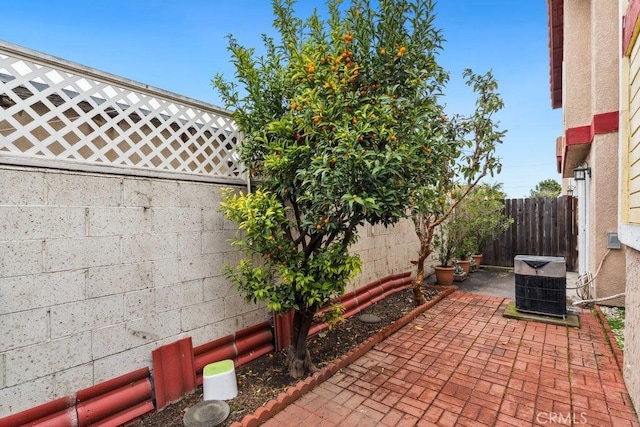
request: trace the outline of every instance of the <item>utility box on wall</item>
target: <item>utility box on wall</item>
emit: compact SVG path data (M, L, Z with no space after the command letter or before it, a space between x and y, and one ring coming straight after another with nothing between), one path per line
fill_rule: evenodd
M514 259L516 310L524 312L562 317L566 316L566 261L564 257L550 257L540 256L518 255Z

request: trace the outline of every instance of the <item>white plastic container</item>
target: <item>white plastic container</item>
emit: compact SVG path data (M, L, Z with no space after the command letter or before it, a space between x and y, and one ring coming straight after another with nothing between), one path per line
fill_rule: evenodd
M203 372L203 398L205 401L210 400L226 400L235 398L237 395L237 383L234 364L232 360L227 359L205 365Z

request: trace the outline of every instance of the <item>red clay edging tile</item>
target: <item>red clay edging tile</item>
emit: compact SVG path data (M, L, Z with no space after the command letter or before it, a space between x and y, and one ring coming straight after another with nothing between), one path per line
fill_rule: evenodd
M606 334L608 340L621 375L624 375L623 354L621 350L606 318L600 307L596 305L595 309L598 315L598 318Z
M3 417L0 421L3 427L18 427L28 425L47 425L65 427L70 427L77 426L77 416L75 407L76 399L75 394L65 396L7 417Z
M350 352L331 363L318 372L292 386L262 407L252 414L247 415L239 422L232 423L230 427L251 427L260 425L275 415L320 384L337 372L355 361L376 345L413 320L418 316L455 291L456 287L446 287L432 286L440 291L436 297L424 304L416 308L394 323L366 340Z

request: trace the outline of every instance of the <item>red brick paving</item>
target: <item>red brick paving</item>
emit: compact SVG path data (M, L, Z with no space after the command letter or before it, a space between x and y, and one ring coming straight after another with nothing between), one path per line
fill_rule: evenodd
M263 425L275 427L296 426L491 426L495 427L573 425L640 427L622 378L616 357L607 343L596 315L587 310L580 311L580 329L504 318L502 312L509 301L501 298L454 292L343 369L291 404Z

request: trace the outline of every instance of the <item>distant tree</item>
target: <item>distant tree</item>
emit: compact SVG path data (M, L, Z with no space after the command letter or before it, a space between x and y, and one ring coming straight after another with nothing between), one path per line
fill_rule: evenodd
M556 180L552 179L547 179L538 183L535 188L530 191L530 196L533 198L556 197L560 195L562 191L562 187Z

